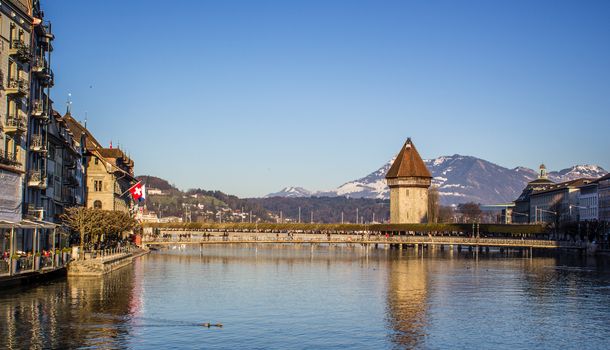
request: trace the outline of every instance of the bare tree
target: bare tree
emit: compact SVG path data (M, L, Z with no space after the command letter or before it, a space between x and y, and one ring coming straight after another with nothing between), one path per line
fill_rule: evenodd
M102 211L89 208L81 207L73 207L71 208L67 208L60 218L63 224L70 229L79 233L80 239L80 256L84 256L82 254L84 250L85 243L97 229L99 225L99 221L102 215Z
M435 184L429 188L428 193L428 223L435 223L439 222L440 198L438 188Z
M467 203L459 204L458 209L463 216L464 220L468 222L471 222L480 221L482 215L482 211L479 204L473 202L469 202Z
M438 218L438 222L443 223L449 223L453 222L454 214L454 208L450 206L440 206L439 211Z

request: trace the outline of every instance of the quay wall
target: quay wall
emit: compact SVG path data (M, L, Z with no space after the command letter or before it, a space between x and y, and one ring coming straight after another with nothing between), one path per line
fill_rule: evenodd
M88 260L73 260L68 266L68 277L99 277L122 268L130 265L133 261L133 259L146 254L150 251L147 250L137 250L135 251L123 252L105 256L93 258Z

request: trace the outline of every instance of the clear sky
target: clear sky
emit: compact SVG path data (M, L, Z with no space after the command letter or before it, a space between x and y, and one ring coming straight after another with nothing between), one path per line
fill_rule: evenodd
M534 168L543 160L552 171L578 164L598 164L610 170L610 1L353 1L317 0L299 1L233 1L47 0L42 3L56 36L52 61L57 83L51 94L62 113L68 93L72 93L73 113L81 120L88 116L88 126L102 144L119 143L136 161L136 173L160 176L184 189L194 187L219 190L241 196L261 196L292 184L315 190L330 189L376 170L397 152L410 135L424 158L456 154L477 156L506 167L527 166Z

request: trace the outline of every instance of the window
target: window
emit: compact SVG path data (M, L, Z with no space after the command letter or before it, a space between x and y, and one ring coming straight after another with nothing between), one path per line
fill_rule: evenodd
M11 43L11 48L12 46L12 42L15 38L16 37L15 32L16 28L14 23L11 23L10 25L9 40Z
M100 209L101 211L102 207L102 202L100 200L96 200L95 202L94 200L94 206L93 204L94 209Z
M100 180L94 180L94 191L97 192L101 192L102 190L102 181Z
M99 164L99 159L96 157L94 162L96 166L97 165Z

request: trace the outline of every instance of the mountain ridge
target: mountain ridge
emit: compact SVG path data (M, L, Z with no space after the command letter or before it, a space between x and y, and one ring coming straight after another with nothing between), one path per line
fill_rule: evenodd
M537 177L538 171L526 167L520 166L510 169L480 158L464 155L455 154L451 156L442 156L424 161L433 176L432 184L438 186L442 205L454 205L470 201L486 204L502 203L513 201L519 194L528 182ZM365 176L358 179L346 182L335 189L323 191L313 191L300 187L289 187L268 195L264 198L277 197L290 197L294 198L315 196L324 197L345 196L349 198L364 198L389 199L389 190L385 181L385 175L394 161L395 157L378 169ZM607 174L606 170L597 165L581 164L548 173L549 179L555 182L562 182L580 178L597 178Z

